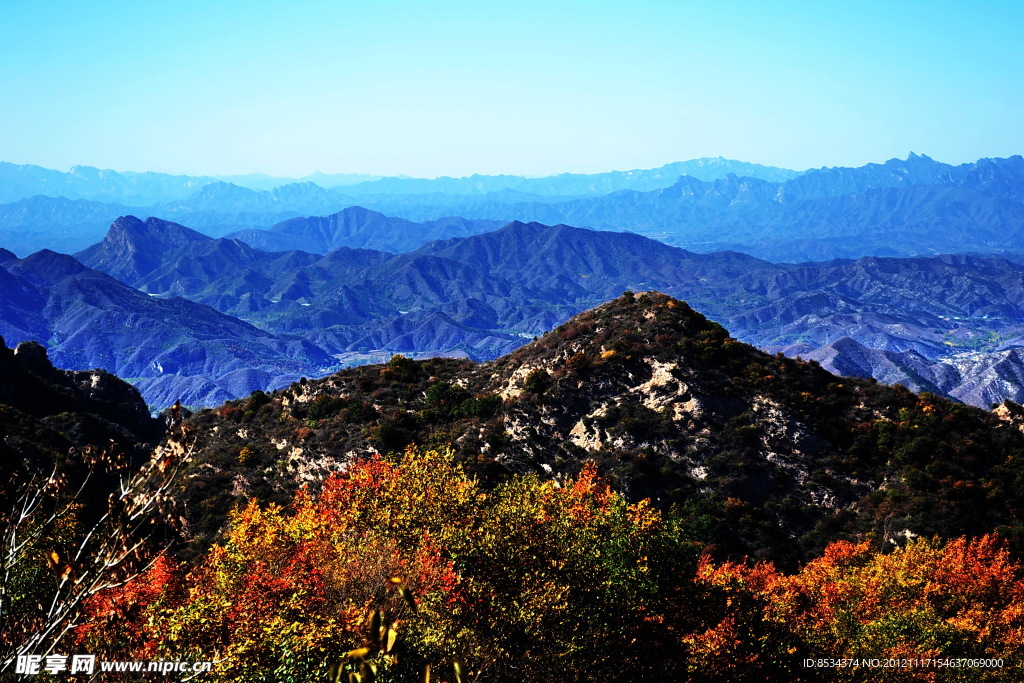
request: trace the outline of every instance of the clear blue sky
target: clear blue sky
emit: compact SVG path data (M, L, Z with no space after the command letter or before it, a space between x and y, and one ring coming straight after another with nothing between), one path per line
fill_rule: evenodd
M917 152L953 163L1024 152L1024 2L931 1L837 2L631 0L627 2L404 2L183 1L162 3L0 0L0 160L68 170L73 163L125 170L222 174L255 172L299 176L315 171L427 176L508 173L535 175L644 168L701 156L720 156L793 168L862 164Z

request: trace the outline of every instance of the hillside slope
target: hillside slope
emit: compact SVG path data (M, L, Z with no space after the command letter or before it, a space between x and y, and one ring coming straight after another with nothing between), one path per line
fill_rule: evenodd
M384 366L367 366L197 413L187 425L188 434L202 446L183 496L189 510L189 533L201 543L216 534L229 507L249 496L283 502L299 483L315 483L353 458L410 445L453 446L468 468L490 482L511 471L558 477L577 471L585 460L595 460L625 494L634 499L649 497L662 507L674 506L723 553L771 558L788 566L807 558L836 538L863 538L885 547L913 536L979 534L997 528L1012 539L1021 539L1020 454L1024 452L1024 434L995 415L933 396L834 376L814 364L768 355L730 338L724 329L668 295L627 295L582 314L514 353L481 365L447 358L416 362L398 356Z
M12 342L37 341L45 345L56 365L76 370L102 368L134 382L152 405L163 407L180 400L185 403L214 403L275 383L280 386L302 375L324 373L336 362L325 353L305 340L281 338L206 306L177 297L166 299L151 297L100 272L88 268L69 256L43 251L22 259L8 258L0 268L5 295L0 306L0 333Z

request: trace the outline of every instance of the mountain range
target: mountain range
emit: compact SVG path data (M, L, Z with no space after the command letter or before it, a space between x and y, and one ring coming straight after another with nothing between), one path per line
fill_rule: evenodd
M952 256L895 259L877 258L798 265L774 264L735 252L696 254L634 234L515 222L486 234L435 241L403 254L343 247L324 255L301 251L265 252L236 239L212 238L171 222L126 216L114 222L103 241L75 255L79 262L47 252L20 260L8 252L0 261L12 295L3 304L4 335L15 341L38 339L55 347L52 353L71 367L111 367L136 382L153 405L166 405L179 398L187 404L206 405L256 389L273 389L297 375L317 376L339 366L383 359L395 353L418 355L461 355L482 361L507 353L578 312L607 300L626 289L663 291L682 298L731 329L738 338L776 352L813 358L838 373L867 376L955 397L984 406L1007 399L1024 400L1018 354L1024 310L1024 266L998 257ZM79 304L56 304L56 299L76 297L89 288L117 290L123 317L135 310L137 320L160 319L140 326L155 364L140 363L141 355L107 345L109 335L126 335L120 317L91 308L95 316L72 337L59 311ZM236 355L216 348L231 335L270 347L240 382L235 379L244 366ZM89 282L71 291L38 286L53 279L31 274L60 262L64 278ZM174 316L157 305L195 306L159 349L160 335ZM182 366L157 359L184 355L179 346L205 347L204 363ZM334 216L312 225L347 226L345 217Z
M697 160L645 171L579 176L565 174L545 179L517 179L503 176L429 180L385 179L330 190L306 181L258 191L221 181L208 183L186 196L148 206L113 204L107 207L55 198L25 198L0 206L0 230L10 235L5 247L23 253L43 247L72 252L100 239L105 226L119 215L154 216L183 223L215 237L232 233L256 246L278 249L302 246L279 235L292 233L291 218L332 215L355 205L413 222L427 222L421 242L468 234L467 227L481 221L562 223L608 230L637 232L695 251L739 250L771 261L798 262L867 256L904 256L966 252L1011 254L1024 250L1019 228L1024 220L1024 160L1019 156L952 166L912 153L908 158L854 168L822 168L795 175L724 160ZM370 245L342 237L334 245L306 244L307 251L337 247L410 248L407 230L401 239Z
M21 260L0 249L0 282L5 296L0 301L0 332L9 342L38 341L45 345L51 358L57 365L75 370L102 368L134 382L150 404L161 407L182 400L211 404L272 384L286 383L302 375L322 374L338 364L320 349L302 339L278 337L238 319L180 297L153 298L97 270L91 270L69 256L43 250Z
M35 187L103 198L176 197L149 208L75 198L34 196L0 206L4 247L21 249L52 238L81 247L74 259L44 249L24 258L0 248L0 332L13 342L39 340L59 363L77 370L103 366L131 379L156 408L175 400L201 406L398 353L417 356L454 355L483 361L505 354L583 310L630 290L658 290L683 299L731 330L737 338L773 352L813 359L834 372L897 382L985 407L1006 399L1024 400L1022 267L1024 248L1024 159L1018 156L952 166L913 153L906 159L854 168L824 168L799 173L718 159L676 163L647 171L526 179L513 176L372 180L329 189L308 181L255 190L212 178L107 172L77 166L69 175L26 166L0 165L7 193ZM544 222L505 221L510 215Z
M85 166L73 166L67 173L32 165L20 165L0 161L0 202L10 202L38 195L142 204L156 204L184 199L203 186L220 182L255 190L265 191L291 184L313 184L326 189L346 187L346 192L355 195L406 194L485 194L508 190L544 196L599 194L628 189L649 190L667 186L681 175L689 175L704 180L711 180L733 174L780 182L799 175L797 171L716 157L670 163L658 168L590 174L565 173L544 177L527 177L512 175L424 178L401 176L387 178L363 174L326 174L318 172L299 178L275 177L264 174L217 176L195 176L148 172L122 172Z
M300 179L272 177L257 173L246 176L188 176L153 173L123 173L78 165L66 173L34 166L0 162L0 231L4 236L4 247L23 255L46 247L63 252L75 251L96 242L113 219L126 213L181 221L216 237L237 230L263 229L295 217L326 215L360 203L360 199L378 202L384 209L413 211L425 203L447 205L469 211L474 203L549 201L625 189L644 190L668 186L683 173L710 180L733 172L776 181L798 175L795 171L717 158L677 162L655 169L597 174L563 174L540 179L509 175L427 179L400 177L382 179L374 176L313 174ZM431 221L468 213L453 210L421 219ZM457 230L437 237L461 235ZM280 249L280 241L268 245Z

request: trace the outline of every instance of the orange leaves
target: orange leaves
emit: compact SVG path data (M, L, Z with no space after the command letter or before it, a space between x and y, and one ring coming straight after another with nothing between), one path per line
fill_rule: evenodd
M780 654L793 647L814 657L999 658L1016 662L1024 652L1024 588L1018 563L1013 562L1000 541L990 535L977 539L956 539L945 544L919 539L885 556L871 551L866 543L837 542L830 545L822 558L812 561L794 576L779 575L770 565L714 564L705 556L698 565L697 583L717 592L727 608L707 624L707 628L686 637L707 670L740 656L731 637L736 632L739 642L764 638L777 644L766 649ZM913 680L931 680L932 671L905 672ZM835 671L837 680L845 680L854 673Z
M362 638L364 616L373 608L392 621L410 610L391 580L401 575L403 591L437 602L459 591L460 579L445 552L448 539L463 533L468 504L476 498L475 487L452 462L450 454L408 451L399 464L377 457L351 463L349 469L326 480L318 497L301 490L288 510L274 505L261 507L254 502L232 514L232 525L223 546L214 547L188 577L188 597L153 623L156 638L186 646L196 658L219 650L228 661L221 668L225 680L250 680L289 661L288 667L299 667L296 681L319 678L318 666L332 657L340 657Z
M693 670L698 670L709 676L720 676L739 669L742 665L751 663L749 655L742 656L742 640L736 628L735 617L727 616L711 628L688 635L683 640L690 649L691 657L690 665Z
M592 680L632 673L645 680L810 680L801 663L804 657L994 657L1017 662L1024 654L1024 590L1018 566L995 537L947 542L917 540L886 556L873 552L867 543L836 542L795 575L781 574L772 564L717 563L697 551L671 516L666 519L647 502L629 505L587 464L577 477L557 482L533 476L512 477L493 490L481 490L446 453L410 449L399 459L369 458L326 480L318 496L302 490L289 507L251 505L235 513L224 545L213 548L187 577L180 579L173 565L157 563L144 578L95 599L93 624L80 637L95 638L105 629L135 650L174 646L177 658L206 659L217 650L221 680L247 681L285 670L296 680L319 680L331 660L353 669L359 657L343 659L355 649L371 646L373 662L389 673L395 657L418 658L416 669L430 661L437 672L457 658L470 671L504 671L505 680ZM864 672L830 671L829 679L848 680ZM380 632L376 645L367 645L367 632ZM916 672L908 677L927 681L931 672ZM161 588L181 581L187 590Z
M144 658L154 654L159 649L148 627L151 618L160 610L177 604L181 597L182 576L176 563L161 554L148 570L119 587L105 589L94 594L84 604L87 621L75 631L75 643L88 646L90 652L110 652Z
M587 462L583 467L578 477L568 487L561 489L553 489L553 496L561 499L559 507L561 512L568 515L577 522L587 522L606 515L611 501L616 497L607 483L599 479L596 466L591 462Z

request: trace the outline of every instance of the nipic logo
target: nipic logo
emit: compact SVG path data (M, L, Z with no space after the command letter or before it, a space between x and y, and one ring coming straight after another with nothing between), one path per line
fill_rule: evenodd
M96 655L74 655L70 657L63 655L18 655L15 674L30 675L66 673L75 674L93 674L97 667ZM186 672L193 673L211 671L213 662L163 661L99 661L99 670L105 672L154 672L163 675Z
M49 655L44 657L39 655L19 655L16 664L16 674L36 675L42 672L54 674L63 672L93 674L95 667L96 659L95 655L72 655L69 670L68 657L64 655Z

